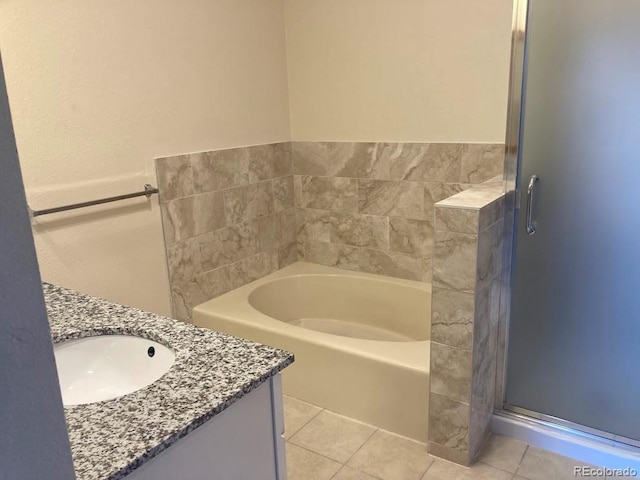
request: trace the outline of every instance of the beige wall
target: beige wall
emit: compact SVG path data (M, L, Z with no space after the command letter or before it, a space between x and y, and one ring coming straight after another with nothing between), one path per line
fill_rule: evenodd
M34 209L140 189L145 182L156 184L153 159L178 154L291 140L354 140L444 142L503 142L505 124L511 0L207 0L139 2L132 0L57 1L7 0L0 2L0 41L28 201ZM48 281L160 313L170 313L169 292L157 197L149 203L142 199L38 219L34 231L42 277Z
M0 39L21 164L30 205L33 209L141 189L144 182L155 183L153 158L181 153L288 140L290 136L282 0L206 0L141 2L133 0L71 0L48 2L37 0L5 0L0 3ZM34 230L42 279L159 313L169 314L169 293L159 212L155 198L150 207L142 198L95 210L41 218Z
M292 139L312 141L375 141L476 142L503 143L505 134L512 0L285 0Z

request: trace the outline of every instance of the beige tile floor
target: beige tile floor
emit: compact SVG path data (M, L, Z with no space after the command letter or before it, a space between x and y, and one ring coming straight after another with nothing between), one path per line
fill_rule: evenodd
M425 444L404 438L285 395L284 402L287 469L288 480L554 480L575 479L574 466L584 464L575 460L554 454L506 437L495 435L491 436L477 462L469 469L429 455Z

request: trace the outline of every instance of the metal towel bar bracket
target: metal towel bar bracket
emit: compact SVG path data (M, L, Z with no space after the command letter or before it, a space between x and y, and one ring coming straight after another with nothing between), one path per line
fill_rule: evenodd
M149 184L144 184L144 191L110 197L94 200L72 204L51 208L39 210L33 210L29 207L29 213L32 218L39 216L87 207L102 204L143 196L150 197L151 195L159 193L159 189Z

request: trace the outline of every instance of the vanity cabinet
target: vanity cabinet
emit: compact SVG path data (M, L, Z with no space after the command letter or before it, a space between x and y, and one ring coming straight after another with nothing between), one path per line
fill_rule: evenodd
M229 407L126 476L127 480L286 480L283 405L281 375L277 374L252 391L242 397Z

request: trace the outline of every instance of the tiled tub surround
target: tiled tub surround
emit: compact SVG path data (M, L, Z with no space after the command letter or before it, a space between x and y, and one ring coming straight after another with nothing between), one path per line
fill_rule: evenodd
M292 142L292 150L299 259L340 268L427 282L431 281L434 234L434 203L502 173L504 145L498 144L392 143L339 142Z
M288 142L191 154L157 159L156 164L174 317L189 322L192 307L270 273L297 260L296 235L291 154Z
M216 332L199 328L170 319L44 283L44 292L53 341L107 334L129 334L154 340L170 347L175 352L175 363L167 373L147 387L113 400L65 407L65 414L77 480L117 480L123 478L191 432L229 407L237 400L257 388L293 361L293 356L286 352Z
M431 348L431 372L429 429L429 449L432 454L466 465L473 462L489 432L489 424L493 410L495 390L497 331L501 282L504 198L502 181L498 178L494 183L490 182L470 189L437 203L435 207L435 240L433 266Z
M486 180L502 170L503 144L485 144L322 142L291 142L198 153L157 159L156 163L174 316L189 322L193 306L264 276L299 259L330 266L427 282L431 281L431 255L434 238L434 203Z

